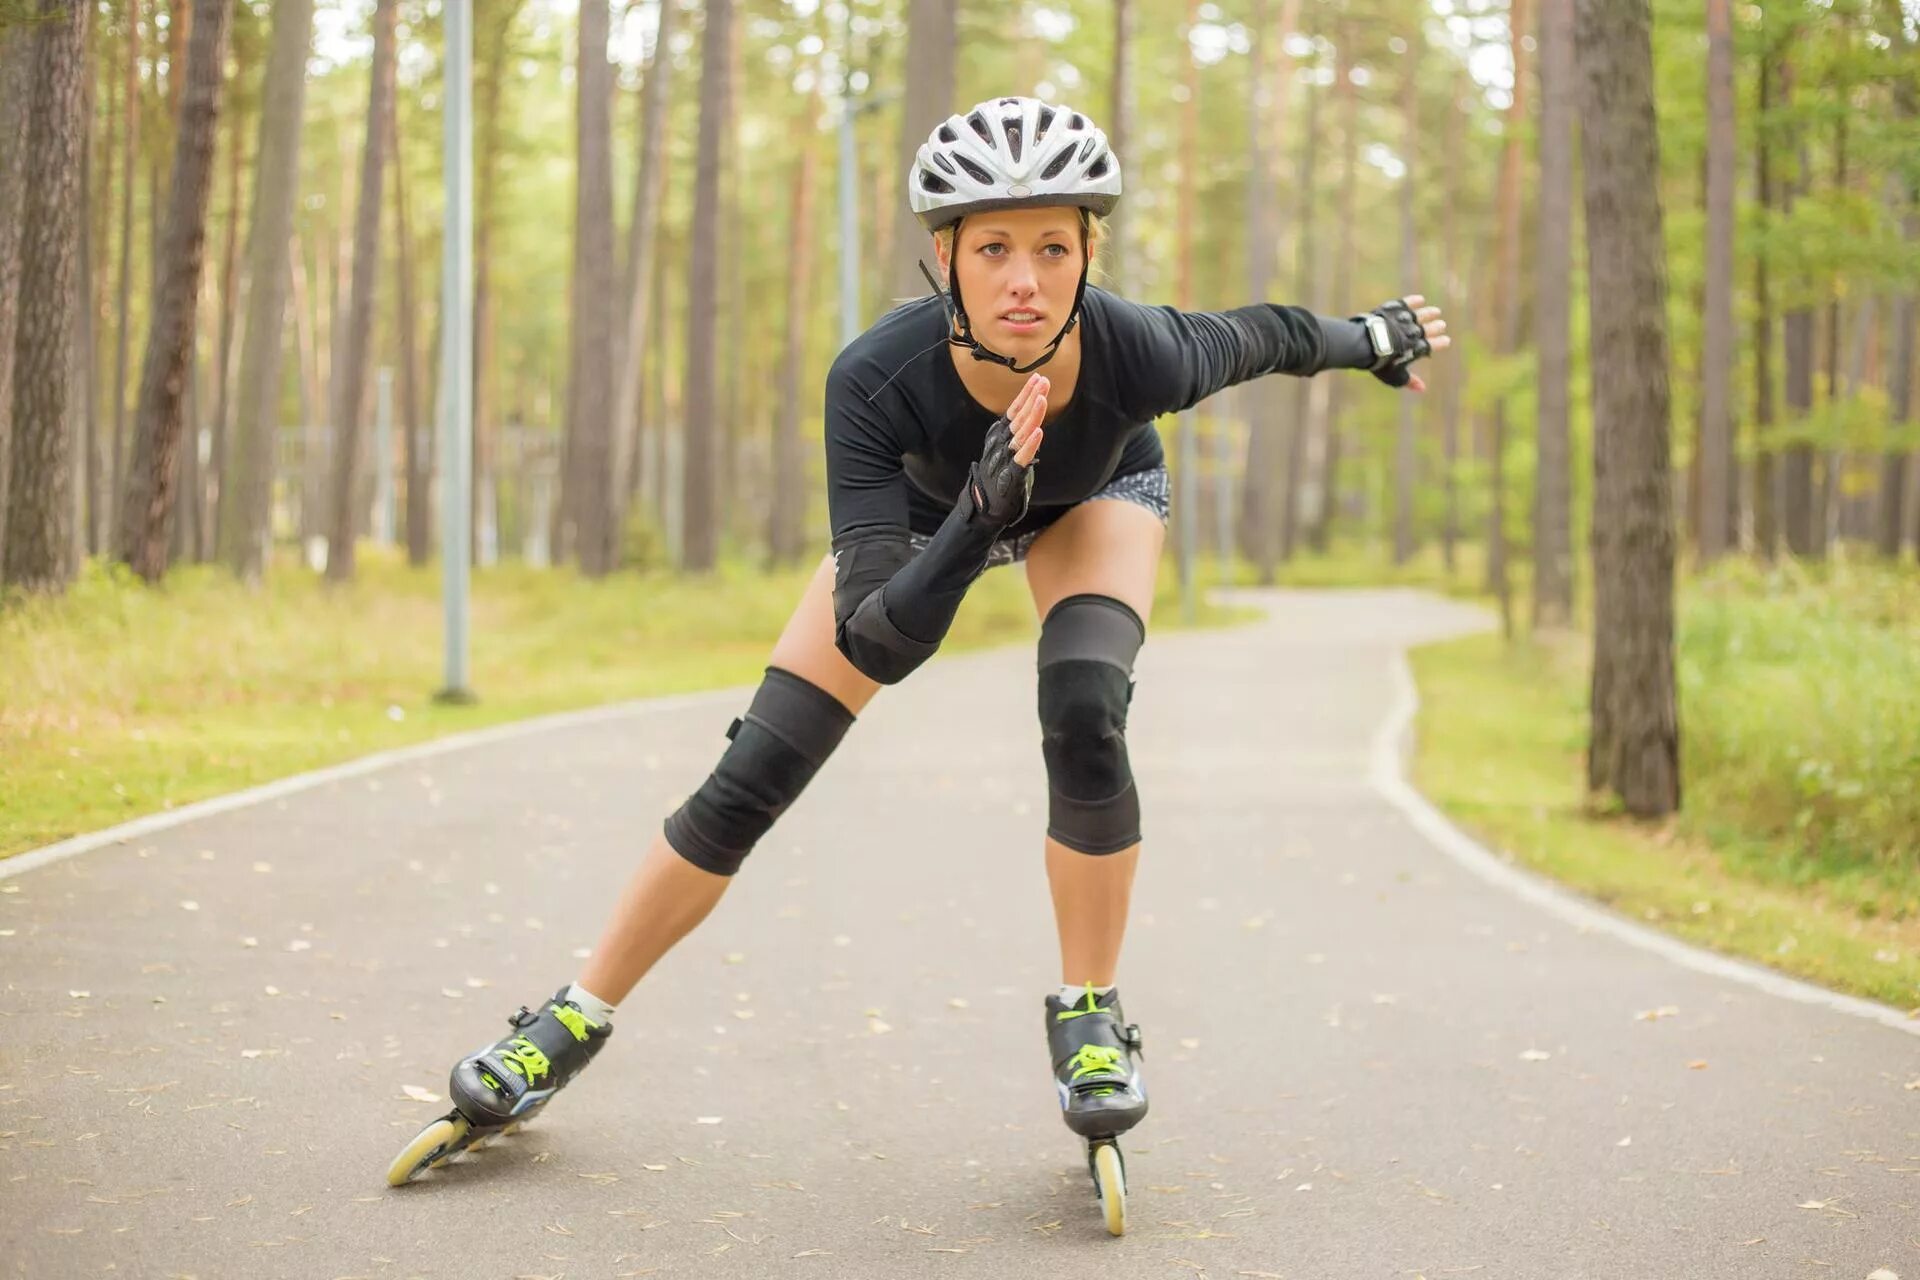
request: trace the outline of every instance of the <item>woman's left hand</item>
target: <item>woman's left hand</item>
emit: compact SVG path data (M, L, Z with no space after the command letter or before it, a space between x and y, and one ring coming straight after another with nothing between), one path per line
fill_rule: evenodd
M1441 307L1425 305L1424 295L1408 295L1403 300L1413 311L1425 334L1432 351L1437 352L1450 347L1451 339L1446 333L1446 322L1441 317ZM1410 374L1408 389L1421 392L1426 391L1426 384L1418 374Z
M1414 361L1451 345L1440 308L1426 305L1423 295L1414 294L1383 304L1364 318L1370 326L1382 329L1391 351L1381 357L1373 369L1374 375L1389 385L1423 392L1426 388L1425 381L1408 368ZM1375 332L1375 349L1379 352L1382 333Z

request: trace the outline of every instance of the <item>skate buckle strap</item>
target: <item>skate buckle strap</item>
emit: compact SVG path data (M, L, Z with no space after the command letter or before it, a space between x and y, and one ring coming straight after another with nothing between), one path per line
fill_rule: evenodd
M1087 1007L1083 1009L1075 1007L1056 1013L1056 1021L1063 1022L1098 1013L1111 1013L1110 1009L1099 1006L1091 982L1086 983L1086 995Z

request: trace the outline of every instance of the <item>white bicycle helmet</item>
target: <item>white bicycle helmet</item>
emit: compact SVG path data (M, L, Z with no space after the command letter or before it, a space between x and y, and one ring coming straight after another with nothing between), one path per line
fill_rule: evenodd
M1122 191L1121 171L1103 132L1081 113L1031 97L992 98L937 125L915 156L908 182L910 208L930 233L951 226L970 215L991 210L1041 206L1072 206L1101 217L1113 211ZM969 348L976 360L996 362L1020 374L1049 361L1078 322L1086 285L1085 266L1066 322L1039 357L1025 366L984 346L974 335L960 293L956 269L950 261L947 286L943 293L955 334L948 341ZM922 265L922 270L937 291L940 287Z
M1120 169L1103 132L1080 112L1029 97L1002 97L981 102L964 115L955 114L937 126L916 154L909 184L911 209L930 232L986 210L1042 205L1071 205L1104 216L1116 206L1122 190Z

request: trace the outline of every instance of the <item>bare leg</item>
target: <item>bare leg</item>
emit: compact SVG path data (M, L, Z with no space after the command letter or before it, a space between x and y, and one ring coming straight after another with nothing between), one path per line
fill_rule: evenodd
M1041 619L1061 600L1074 594L1097 593L1126 602L1145 622L1150 619L1156 571L1165 530L1155 514L1131 502L1099 499L1074 508L1035 540L1027 560L1028 582ZM1114 985L1141 845L1109 855L1083 855L1049 838L1045 842L1047 867L1059 937L1063 984Z
M675 852L662 833L656 833L638 870L628 884L578 980L579 986L611 1004L619 1004L661 957L705 919L726 891L731 879L694 866ZM815 573L769 658L769 664L792 672L826 691L857 715L880 687L856 670L834 646L832 596L834 569L828 557Z

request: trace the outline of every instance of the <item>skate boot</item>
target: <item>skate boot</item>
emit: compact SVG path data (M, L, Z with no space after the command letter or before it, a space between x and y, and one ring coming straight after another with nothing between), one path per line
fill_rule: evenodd
M510 1133L538 1113L602 1049L613 1028L592 1021L567 998L564 986L537 1013L524 1006L508 1019L512 1034L455 1063L447 1088L455 1109L426 1127L390 1164L388 1184L401 1186L429 1167L437 1167L468 1148L484 1144L496 1135Z
M1045 999L1049 1046L1064 1119L1073 1132L1086 1140L1088 1163L1111 1235L1124 1235L1126 1219L1124 1161L1116 1139L1144 1119L1149 1105L1136 1059L1144 1053L1139 1026L1126 1023L1116 989L1100 997L1089 983L1084 997L1070 1004L1051 994Z

